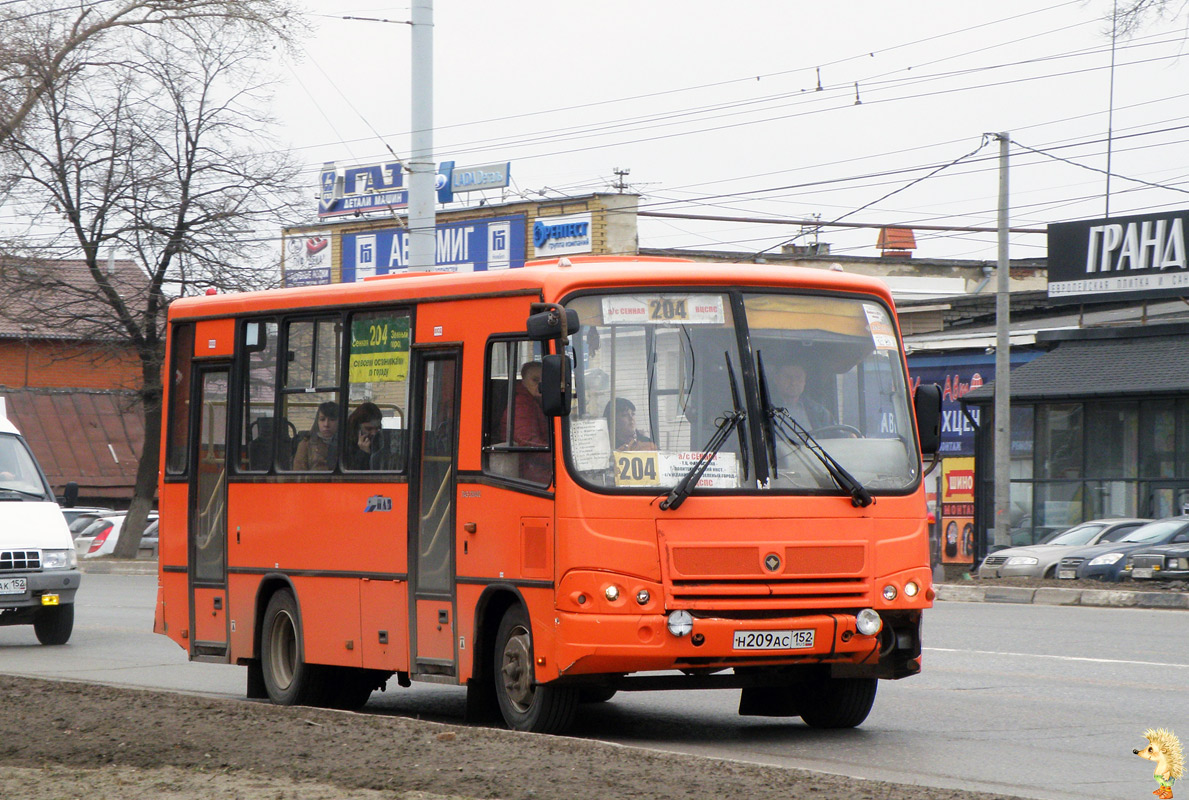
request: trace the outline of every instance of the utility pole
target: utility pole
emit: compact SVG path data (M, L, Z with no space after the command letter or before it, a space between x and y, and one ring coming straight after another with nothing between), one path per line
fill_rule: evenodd
M436 266L435 167L433 152L433 0L413 0L411 11L412 28L411 45L411 111L412 135L409 165L409 203L408 207L409 271L431 271Z
M1010 403L1010 345L1009 204L1008 160L1011 134L1004 132L990 134L999 141L1000 149L998 216L997 293L996 302L996 374L994 384L994 464L995 506L994 545L1010 546L1010 502L1011 426Z
M629 188L625 178L630 174L630 169L614 167L613 172L616 176L616 181L613 183L612 188L616 189L618 193L622 194Z

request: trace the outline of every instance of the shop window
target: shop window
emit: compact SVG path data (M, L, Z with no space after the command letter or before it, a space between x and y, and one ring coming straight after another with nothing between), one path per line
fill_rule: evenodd
M1082 404L1043 404L1037 406L1036 443L1036 476L1041 479L1066 479L1082 477L1083 461L1083 433Z
M1092 433L1091 445L1085 449L1086 466L1083 474L1088 478L1134 478L1137 474L1138 420L1138 405L1134 403L1087 403L1085 407L1088 428Z
M1062 530L1084 521L1084 486L1081 481L1075 482L1041 483L1036 485L1036 498L1034 520L1034 536L1039 539L1051 532Z
M1140 404L1140 478L1172 478L1177 476L1176 440L1177 404L1173 399L1162 401L1145 401Z
M1133 481L1115 480L1117 481L1087 481L1085 486L1086 500L1086 518L1097 519L1113 517L1137 517L1137 483Z

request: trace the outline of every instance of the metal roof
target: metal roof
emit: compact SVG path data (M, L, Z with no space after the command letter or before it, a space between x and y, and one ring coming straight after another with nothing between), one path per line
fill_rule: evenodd
M1112 330L1055 332L1048 337L1038 336L1038 344L1045 338L1060 342L1055 349L1011 371L1011 401L1118 397L1127 398L1189 394L1189 325L1169 325L1150 330ZM963 401L983 404L992 402L994 382L966 394Z
M60 494L68 480L79 483L81 498L131 499L144 438L143 417L137 393L78 389L8 389L0 389L5 401L8 417L25 437L56 493Z

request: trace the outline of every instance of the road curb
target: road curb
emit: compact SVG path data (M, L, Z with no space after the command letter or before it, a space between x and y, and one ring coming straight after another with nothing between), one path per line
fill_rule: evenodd
M1087 589L1000 587L971 586L962 584L936 584L935 588L937 601L987 602L1073 606L1189 610L1189 592L1150 592L1115 589Z

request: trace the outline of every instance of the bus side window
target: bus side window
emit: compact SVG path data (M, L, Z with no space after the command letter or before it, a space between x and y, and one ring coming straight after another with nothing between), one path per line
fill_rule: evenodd
M485 384L484 451L484 469L487 473L547 486L552 482L553 462L552 422L541 409L539 384L541 376L541 344L517 339L492 342L489 346Z
M404 409L408 408L408 379L411 321L409 311L392 309L353 314L350 321L350 338L348 358L348 406L343 438L344 452L342 466L345 471L366 470L401 471L405 469L408 431Z
M169 371L169 408L167 417L169 424L165 467L167 474L180 475L186 473L189 461L190 382L195 332L193 322L175 326L171 343L171 367Z
M277 323L272 320L252 320L244 323L241 352L246 357L241 360L243 394L241 419L243 427L238 465L239 472L268 472L272 466L274 455L274 443L279 445L279 452L284 455L280 463L286 464L290 443L295 433L290 425L274 419L274 403L277 373Z
M341 452L344 417L339 400L342 347L341 335L342 329L341 318L337 316L310 320L295 320L286 325L284 376L282 391L281 425L294 434L292 440L277 448L277 469L282 470L321 472L333 471L338 464Z

